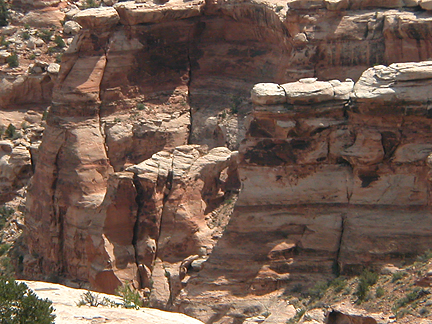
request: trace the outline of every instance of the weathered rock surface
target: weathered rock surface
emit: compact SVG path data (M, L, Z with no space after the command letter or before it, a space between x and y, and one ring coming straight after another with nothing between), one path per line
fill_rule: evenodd
M31 154L27 147L20 145L14 146L11 140L0 141L0 197L7 195L24 186L31 176L32 172Z
M56 316L55 323L59 324L90 323L100 322L113 323L128 323L132 324L137 323L162 324L198 324L202 322L182 314L167 312L149 308L142 308L138 310L119 308L82 306L78 308L77 303L83 298L83 294L87 293L87 290L70 288L62 285L44 282L32 281L22 281L41 298L47 298L52 301ZM120 304L122 299L117 296L91 292L101 300L105 297Z
M177 299L178 308L209 323L216 314L229 321L235 307L242 313L238 295L251 304L288 289L295 283L321 280L332 277L336 266L342 273L349 274L368 266L397 262L400 257L427 250L431 237L428 230L432 224L430 209L428 149L423 143L429 142L431 122L423 110L429 105L419 97L416 102L393 98L392 107L380 106L381 98L379 93L366 100L358 97L358 91L367 76L370 80L379 80L380 71L388 68L380 67L374 75L368 69L348 94L351 100L321 95L323 89L327 89L331 83L309 80L304 89L299 89L300 104L282 105L278 87L258 85L259 89L267 89L268 101L263 93L255 102L273 102L268 105L255 105L246 138L239 149L239 173L242 189L231 219L209 258L198 275L192 275L184 289L188 300ZM422 67L428 66L429 62L398 64L400 71L415 71L407 77L413 84L410 91L406 86L406 96L415 96L417 91L430 81ZM332 324L354 319L368 323L378 323L372 318L336 312L331 315ZM393 85L402 87L401 74L395 72L386 81L390 90ZM208 306L209 298L195 291L211 291L213 296L218 296L218 306ZM231 300L230 312L222 311L227 300ZM297 83L283 85L284 89L295 89ZM312 100L307 99L307 89L312 89ZM370 92L381 88L379 82L374 88L370 84ZM286 98L296 97L297 93L293 90L293 94L286 93ZM420 112L411 114L411 107ZM195 303L201 306L196 308L190 307ZM326 321L316 319L315 323L322 323Z
M73 15L82 27L65 53L58 74L50 71L24 77L3 77L0 101L2 107L53 100L38 155L28 199L27 240L29 252L24 259L24 275L37 278L53 275L90 283L96 290L112 292L124 281L149 292L149 301L158 308L177 309L209 322L234 323L239 320L277 322L280 317L263 315L293 316L291 307L277 303L279 294L296 283L331 278L333 268L349 272L374 263L385 263L428 248L430 215L429 167L425 162L432 150L429 117L430 62L402 64L394 63L428 59L431 49L430 12L418 9L416 1L289 1L288 6L275 1L203 1L133 2L120 2L112 8L89 9ZM231 208L241 180L242 192L232 217ZM268 82L254 87L251 103L248 92L257 82ZM407 230L416 239L406 241Z

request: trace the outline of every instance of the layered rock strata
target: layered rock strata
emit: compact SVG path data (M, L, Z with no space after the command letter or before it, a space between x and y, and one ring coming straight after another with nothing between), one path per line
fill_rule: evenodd
M271 301L277 294L279 298L299 284L306 285L324 279L330 279L338 273L353 274L365 268L400 262L428 249L432 238L429 229L432 224L430 201L431 120L429 114L430 89L432 80L429 70L432 62L381 65L366 70L356 84L351 81L319 81L308 79L279 85L262 83L254 86L251 93L254 106L245 140L241 144L239 154L239 173L242 189L229 223L206 263L204 269L191 277L184 288L187 298L177 301L178 308L209 323L215 318L231 321L237 316L248 317L247 309L253 305L263 313L276 307Z
M89 282L95 289L110 292L126 281L148 293L151 304L161 308L175 308L210 322L231 321L266 312L262 302L288 313L292 310L263 296L289 288L292 283L331 276L336 271L348 271L425 249L430 239L426 224L430 224L428 169L424 162L430 151L428 108L429 63L380 66L367 70L358 82L315 81L350 77L355 80L371 65L425 59L430 48L429 13L411 2L289 1L289 9L278 2L194 2L143 3L130 1L118 3L115 7L84 10L74 18L83 27L63 57L29 193L26 224L29 253L24 257L24 274L29 277L72 278L82 283ZM240 149L240 178L243 190L234 215L230 220L231 194L239 189L235 151L244 136ZM248 93L256 82L274 82L253 87L252 100L255 107L248 122L245 117L252 108ZM408 229L416 241L404 240ZM251 299L259 306L250 311ZM421 221L426 227L413 226Z

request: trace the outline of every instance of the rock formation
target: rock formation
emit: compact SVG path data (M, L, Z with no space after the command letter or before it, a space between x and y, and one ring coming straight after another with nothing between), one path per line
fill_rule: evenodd
M53 302L54 314L56 315L55 324L105 323L128 323L133 324L137 323L160 324L202 324L202 322L184 315L147 308L133 309L128 309L117 307L104 307L77 306L83 297L89 291L82 289L76 289L57 284L33 281L23 281L39 298L48 299ZM122 301L120 297L112 295L100 294L93 292L90 293L100 301L106 298L121 305Z
M165 3L134 1L120 2L114 6L83 10L73 18L82 27L63 56L42 141L33 164L35 172L28 190L26 228L28 252L23 261L24 277L71 279L100 291L112 292L123 282L145 291L153 307L178 310L210 323L236 323L263 315L266 323L277 323L293 309L277 297L297 282L307 283L339 273L351 273L368 266L408 257L427 249L431 240L429 202L429 155L432 151L429 113L431 62L399 63L429 59L431 36L427 1L307 1L293 0L283 4L276 1L169 1ZM241 186L241 191L232 216L231 211Z

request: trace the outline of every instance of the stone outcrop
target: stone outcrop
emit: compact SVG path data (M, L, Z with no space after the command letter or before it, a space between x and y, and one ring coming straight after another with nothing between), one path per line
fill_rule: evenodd
M246 137L239 149L239 172L242 188L231 219L204 267L197 275L192 275L184 289L189 299L177 301L178 308L209 323L213 317L220 316L226 320L235 316L246 316L243 304L246 299L252 306L259 299L262 303L275 293L290 290L295 284L330 279L335 273L352 274L366 267L383 265L413 256L420 251L428 250L431 237L428 229L431 225L429 161L432 148L429 144L431 122L428 116L428 95L425 90L432 79L426 73L431 62L420 62L376 67L366 70L355 86L351 80L345 82L306 80L283 84L257 84L252 90L252 99L255 105L250 120ZM211 304L206 296L193 294L200 289L211 291L213 296L218 296L219 304ZM335 312L330 319L335 323L353 316ZM334 89L335 84L344 89L342 97ZM228 312L223 307L228 300L232 300ZM299 83L306 85L295 93ZM282 95L281 89L292 89ZM365 322L376 323L366 317ZM272 305L265 305L271 311Z
M31 155L29 149L23 145L17 145L15 146L13 142L9 140L0 141L0 196L2 200L10 194L27 184L28 181L32 174L32 168Z
M2 80L9 89L2 95L4 107L22 102L17 93L24 93L25 103L53 99L38 156L27 202L26 237L29 252L24 259L24 276L71 278L101 291L112 292L123 282L129 282L136 288L145 291L152 306L179 310L211 323L232 323L271 314L292 315L292 306L274 302L282 291L299 282L331 278L336 270L351 274L364 266L397 260L429 248L429 169L426 159L432 151L428 108L430 80L430 62L404 64L395 62L419 61L429 57L431 12L420 10L416 1L289 1L288 7L275 1L202 1L161 3L134 1L120 2L113 7L83 10L73 18L83 27L65 52L51 97L52 79L37 83L48 89L35 92L23 82ZM231 213L239 187L241 192L232 217ZM279 322L275 315L265 318L266 323ZM405 241L407 230L414 239ZM37 77L49 77L48 71Z
M132 309L104 307L76 306L80 302L88 291L83 289L76 289L57 284L34 281L22 281L40 298L45 299L47 298L53 302L54 312L56 316L55 323L60 324L72 324L105 322L112 323L125 323L136 324L140 323L157 324L202 324L202 322L182 314L167 312L149 308ZM91 292L101 302L103 298L107 298L112 301L121 305L122 301L120 297L112 295L102 294Z

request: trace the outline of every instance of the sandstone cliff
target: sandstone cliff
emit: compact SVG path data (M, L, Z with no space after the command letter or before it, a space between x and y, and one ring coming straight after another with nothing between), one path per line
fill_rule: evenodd
M139 1L121 2L112 7L83 10L73 18L83 27L63 56L42 141L33 164L34 172L27 199L26 238L28 252L23 261L23 274L29 278L74 279L79 286L88 283L99 291L113 292L118 285L128 282L144 292L153 306L179 310L210 323L236 323L255 316L272 313L265 323L278 323L292 312L292 305L281 302L279 296L299 282L306 284L339 272L351 273L365 266L400 260L427 249L430 243L429 182L427 158L431 150L429 112L430 62L400 64L394 62L421 61L429 58L431 15L426 1L289 1L288 5L274 1L236 1L218 2L193 0L188 2L146 3ZM240 196L231 215L240 188Z

